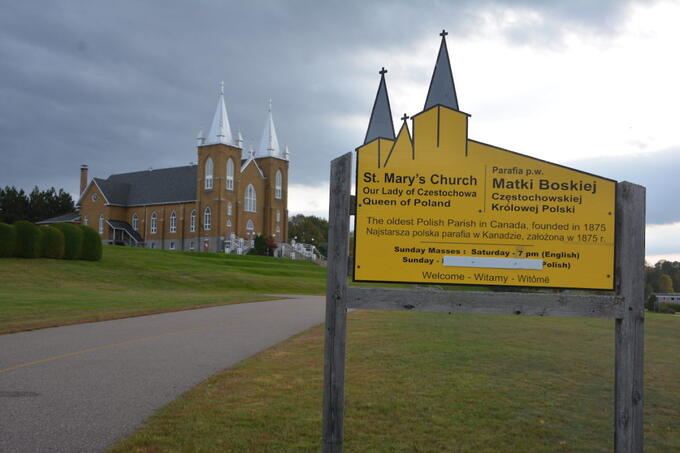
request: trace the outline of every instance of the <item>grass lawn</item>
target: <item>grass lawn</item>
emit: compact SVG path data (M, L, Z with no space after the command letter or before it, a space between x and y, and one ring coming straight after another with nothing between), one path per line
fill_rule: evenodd
M35 259L4 258L0 260L0 333L4 333L88 321L94 321L211 305L272 299L264 294L322 294L325 289L325 268L307 262L256 256L239 256L211 253L179 252L109 246L104 248L104 258L99 262Z
M352 452L606 452L612 451L613 426L614 320L362 311L349 314L346 387L345 451ZM319 452L322 397L323 329L319 326L259 354L205 381L149 419L134 435L115 446L112 452ZM645 406L645 438L647 452L680 451L680 316L649 314L646 321Z

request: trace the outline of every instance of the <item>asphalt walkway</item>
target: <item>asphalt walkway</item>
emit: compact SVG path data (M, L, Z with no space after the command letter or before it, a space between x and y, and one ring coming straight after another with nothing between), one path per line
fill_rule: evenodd
M215 373L312 326L324 321L324 298L320 296L287 296L294 299L232 305L46 329L0 336L0 452L99 452L131 433L149 416L184 392Z

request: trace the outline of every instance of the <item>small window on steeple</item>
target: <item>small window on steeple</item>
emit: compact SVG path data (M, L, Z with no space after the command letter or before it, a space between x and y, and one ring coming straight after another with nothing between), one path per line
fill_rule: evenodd
M226 189L231 191L234 187L234 164L232 159L231 158L227 160L226 173Z
M211 158L207 158L205 164L205 189L208 190L213 188L213 162Z
M282 174L280 170L277 170L275 178L275 198L280 199L282 198Z

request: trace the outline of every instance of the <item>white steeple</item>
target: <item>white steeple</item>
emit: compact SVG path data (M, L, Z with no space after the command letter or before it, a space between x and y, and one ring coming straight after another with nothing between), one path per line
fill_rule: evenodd
M213 119L212 124L205 144L213 144L220 143L232 145L233 141L224 98L224 84L223 80L220 84L220 90L218 100L218 104Z
M285 149L283 158L286 160L290 160L290 154L289 150L288 145L285 145Z
M236 147L243 149L244 148L243 146L244 140L240 130L240 128L237 134L237 138L235 142Z
M268 115L257 154L258 157L277 157L281 158L281 155L278 140L273 120L272 109L272 102L270 98L268 106Z

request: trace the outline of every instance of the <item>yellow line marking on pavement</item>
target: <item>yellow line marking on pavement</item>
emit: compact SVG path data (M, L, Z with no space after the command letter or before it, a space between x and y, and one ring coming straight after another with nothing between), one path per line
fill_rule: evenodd
M111 344L94 347L78 351L63 354L39 360L13 366L8 368L0 369L0 374L52 361L101 350L110 349L115 347L138 343L176 334L184 333L227 324L249 317L248 315L235 318L231 318L227 320L213 322L189 328L172 331L156 335L133 339ZM256 315L269 314L279 310L273 309L258 313Z

